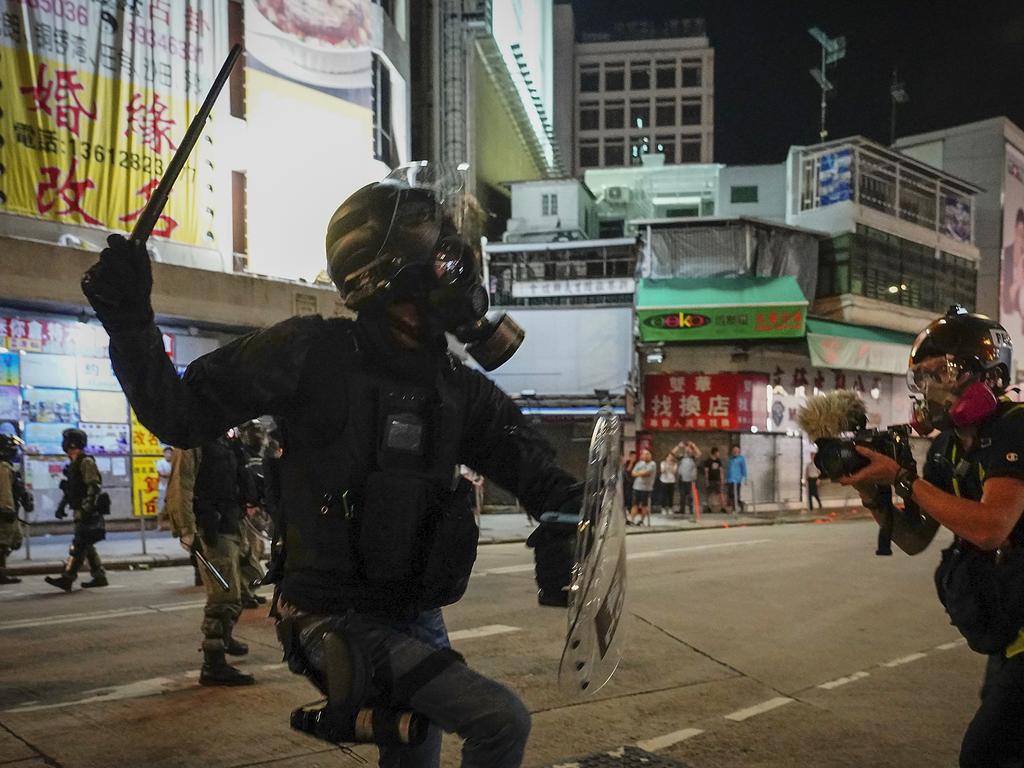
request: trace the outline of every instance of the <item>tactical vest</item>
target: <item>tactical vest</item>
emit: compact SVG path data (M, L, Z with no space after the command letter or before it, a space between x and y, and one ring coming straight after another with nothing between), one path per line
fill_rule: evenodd
M472 514L468 485L457 476L458 453L465 423L465 394L453 360L444 360L433 387L407 382L377 366L358 350L352 323L332 320L325 326L337 353L316 366L315 378L300 389L305 398L300 409L283 419L284 453L281 459L281 503L284 515L286 559L282 598L302 609L322 613L349 609L399 615L455 602L464 592L475 557L478 532Z
M93 461L92 457L83 452L72 462L67 466L67 483L65 494L69 508L79 511L88 494L88 486L84 478L82 466L86 460Z

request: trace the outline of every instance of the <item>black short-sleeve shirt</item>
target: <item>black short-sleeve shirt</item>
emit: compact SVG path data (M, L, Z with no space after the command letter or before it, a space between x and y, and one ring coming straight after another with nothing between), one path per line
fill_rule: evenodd
M927 462L923 473L924 479L950 493L975 501L981 499L984 482L993 477L1009 477L1024 480L1024 404L1001 402L996 415L980 428L976 446L969 454L965 453L953 428L942 432L929 449Z

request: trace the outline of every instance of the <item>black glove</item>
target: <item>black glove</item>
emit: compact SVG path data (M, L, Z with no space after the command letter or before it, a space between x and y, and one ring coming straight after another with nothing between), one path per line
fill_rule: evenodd
M576 538L578 523L578 515L556 513L552 515L545 515L538 526L527 539L526 545L534 549L536 579L538 587L538 603L543 606L567 607L572 568L575 563Z
M81 281L81 287L104 327L110 332L147 326L154 318L150 299L153 282L149 255L144 244L128 240L116 233L107 238L108 247L101 252L99 261L88 270Z

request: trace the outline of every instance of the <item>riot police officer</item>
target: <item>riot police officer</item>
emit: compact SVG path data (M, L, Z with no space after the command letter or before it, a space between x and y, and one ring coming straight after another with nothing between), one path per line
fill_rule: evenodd
M328 269L347 306L359 313L356 320L296 317L228 345L195 361L180 380L163 351L149 299L152 280L146 251L115 235L83 281L83 289L109 334L113 367L141 421L163 440L181 446L200 445L235 424L269 412L281 428L280 513L285 559L280 590L280 633L290 665L325 690L330 675L330 637L348 647L351 664L366 669L367 694L393 707L411 707L435 724L421 746L382 747L381 765L437 766L441 728L464 737L463 766L520 766L531 721L525 706L510 690L470 669L450 647L440 608L462 597L475 559L478 535L467 486L456 470L463 463L514 492L530 513L579 509L580 491L575 479L554 464L554 453L504 393L449 352L445 332L452 332L488 371L508 359L522 340L522 332L508 317L489 321L479 256L459 230L462 207L453 186L418 163L353 193L336 211L326 231ZM537 558L548 562L539 577L548 602L564 602L571 558L554 570L545 554L569 551L556 536L538 538Z
M264 475L264 430L260 420L252 420L237 427L239 451L254 491L254 500L246 506L245 511L239 522L239 531L244 577L243 582L242 603L244 608L255 608L267 602L266 598L256 593L252 585L264 577L262 563L266 555L265 535L270 527L270 521L266 509L266 485Z
M255 491L234 440L222 436L194 449L173 449L166 508L174 533L188 552L198 546L207 559L227 581L229 589L223 590L204 566L197 566L207 597L202 625L204 658L199 681L201 685L216 686L249 685L255 678L227 663L225 655L242 656L248 653L248 646L233 637L233 629L242 610L241 538L239 526L246 505L253 503Z
M18 514L19 508L31 512L34 508L34 500L23 484L20 472L15 467L19 450L22 444L19 438L5 434L0 434L0 584L11 584L20 583L20 579L9 574L7 570L7 558L10 553L20 548L22 541L22 533Z
M908 375L909 388L920 397L915 408L915 430L924 435L941 430L932 443L922 477L888 457L865 448L857 449L871 463L842 482L855 485L869 508L876 508L877 487L891 485L906 502L905 509L875 516L892 527L892 541L909 554L918 554L931 542L940 524L955 533L954 544L944 552L935 578L940 600L972 649L989 655L981 705L966 732L961 747L960 766L1024 766L1024 583L1024 406L1004 397L1013 372L1010 336L997 322L955 306L920 333L913 344Z
M87 562L91 573L91 579L82 583L83 588L103 587L108 586L108 581L95 544L105 538L105 525L103 517L109 512L109 499L102 492L102 477L92 456L86 453L87 435L81 429L71 428L62 432L62 447L71 461L64 469L65 479L61 484L63 496L56 513L58 519L67 518L67 507L71 508L74 521L74 535L64 570L59 577L44 577L47 583L64 590L70 592L83 562Z

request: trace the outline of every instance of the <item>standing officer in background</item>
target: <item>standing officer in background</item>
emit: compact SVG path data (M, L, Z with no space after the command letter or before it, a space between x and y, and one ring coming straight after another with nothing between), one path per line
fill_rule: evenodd
M250 477L255 500L246 506L244 515L239 520L239 530L243 573L242 596L242 608L255 608L266 602L266 598L256 593L252 585L264 577L262 561L266 559L266 548L264 536L269 527L269 519L266 509L266 484L264 474L264 429L259 420L254 419L239 426L237 431L240 457Z
M582 492L573 478L554 464L554 452L494 383L450 355L445 332L452 332L488 371L506 361L522 341L522 332L508 317L489 321L479 255L460 230L462 206L451 178L415 163L357 191L338 208L326 231L328 270L347 306L359 313L356 320L299 316L238 340L195 361L180 380L163 350L150 303L152 280L147 251L115 235L82 285L110 337L113 368L141 421L163 439L180 446L203 444L234 424L271 413L283 434L279 495L284 557L279 632L291 668L306 675L325 692L331 656L325 649L336 641L349 649L353 665L365 670L369 697L382 706L413 709L434 723L420 746L381 746L381 765L426 768L440 765L440 728L463 737L463 765L467 768L514 768L521 763L530 727L529 711L514 693L470 668L450 647L441 608L462 598L475 560L478 532L473 518L469 486L456 472L462 463L513 492L536 519L548 511L578 512ZM542 522L534 540L541 599L566 604L573 548L565 542L577 532Z
M83 562L87 562L91 573L91 579L82 583L82 588L105 587L108 583L102 563L94 545L105 538L105 525L103 516L109 512L109 498L102 491L102 477L92 456L86 454L87 436L81 429L71 428L62 432L62 448L71 460L64 469L65 479L61 484L63 496L55 515L59 520L67 517L66 507L72 508L74 523L74 536L63 573L58 577L45 577L46 582L70 593Z
M248 646L233 637L233 629L242 610L241 521L246 503L251 504L256 495L251 480L232 439L222 436L194 449L173 451L171 476L168 484L166 508L173 532L187 552L197 546L229 584L229 591L224 591L202 564L197 567L207 595L202 625L204 658L199 681L201 685L214 686L252 685L254 678L227 663L225 655L242 656L248 653Z
M5 434L0 434L0 584L11 584L20 583L20 579L9 574L7 570L7 558L10 553L20 548L22 541L22 532L18 515L19 507L30 513L34 510L34 501L32 495L28 493L22 481L21 475L15 467L21 442L18 438Z
M907 383L920 398L915 409L915 430L923 435L942 430L931 446L922 477L888 457L859 446L858 452L871 461L864 469L840 481L854 486L880 523L891 525L892 541L911 556L925 550L941 524L956 534L953 545L944 551L935 578L941 603L972 649L989 655L981 703L961 743L960 764L963 768L1006 768L1024 766L1024 499L1024 406L1004 397L1013 372L1010 336L997 322L955 306L920 333L913 344ZM891 485L908 506L883 515L878 511L878 488Z

